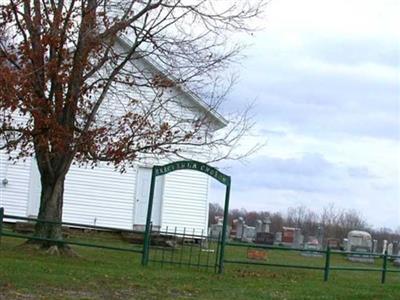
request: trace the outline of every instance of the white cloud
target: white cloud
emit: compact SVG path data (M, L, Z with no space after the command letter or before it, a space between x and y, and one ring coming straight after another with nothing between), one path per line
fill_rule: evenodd
M266 11L266 27L274 31L288 31L292 30L316 33L321 32L325 34L339 34L349 36L353 35L360 36L371 36L376 35L381 36L382 32L387 36L398 36L399 21L398 12L400 9L400 3L396 0L337 0L333 1L315 0L279 0L277 1L271 1L269 6Z
M300 61L299 61L294 64L294 69L297 71L311 71L317 73L327 73L332 75L355 78L361 78L365 80L382 81L388 83L394 84L398 84L400 77L400 73L398 69L393 66L388 66L380 64L372 63L365 63L357 65L342 64L336 63L330 63L310 58L306 58Z
M315 0L277 0L271 2L266 11L266 19L260 23L266 28L251 38L252 47L246 51L248 55L240 70L241 80L230 97L229 106L240 106L244 102L256 99L257 126L253 135L243 141L245 147L266 140L268 144L255 157L247 159L247 168L235 162L225 171L233 175L232 207L286 211L288 207L302 204L318 210L332 202L338 207L355 209L359 211L375 226L400 227L400 126L400 30L400 20L397 15L400 10L400 1L346 0L327 1ZM217 199L223 199L223 195L216 189Z

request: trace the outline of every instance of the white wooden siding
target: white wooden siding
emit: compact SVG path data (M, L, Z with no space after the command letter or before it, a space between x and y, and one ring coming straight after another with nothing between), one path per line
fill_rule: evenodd
M135 195L136 174L136 170L132 168L127 169L127 172L122 174L116 171L111 166L101 165L94 169L88 168L79 168L73 165L67 176L65 187L63 218L65 222L73 222L92 225L104 226L127 229L132 229L133 223L133 211Z
M32 159L31 161L30 172L29 177L30 175L29 190L28 201L27 212L27 216L30 217L34 217L38 215L40 206L41 188L41 183L40 172L39 172L36 159Z
M100 165L94 169L72 166L66 178L63 213L63 221L91 225L106 226L115 228L132 229L134 222L134 212L137 168L130 168L123 174L116 172L112 166ZM177 227L178 232L183 232L183 228L186 228L186 232L199 234L207 231L208 215L208 201L209 179L208 175L195 171L184 170L166 174L165 179L163 197L161 207L161 228L172 230ZM20 161L14 165L8 161L5 154L1 153L0 176L1 180L7 178L9 182L6 186L0 185L0 206L5 208L7 214L22 216L27 216L28 212L31 178L31 164L36 162L29 158L24 162Z
M208 209L208 176L200 172L187 170L181 170L165 175L164 195L162 213L162 229L166 230L168 225L168 231L174 231L176 226L178 232L182 233L185 227L187 233L192 234L193 232L196 234L206 233L208 217L207 215Z
M0 207L5 207L5 213L20 216L26 216L27 210L29 188L31 159L27 157L26 161L19 161L15 164L11 161L8 160L8 156L3 152L0 151ZM3 179L8 179L8 185L3 185Z

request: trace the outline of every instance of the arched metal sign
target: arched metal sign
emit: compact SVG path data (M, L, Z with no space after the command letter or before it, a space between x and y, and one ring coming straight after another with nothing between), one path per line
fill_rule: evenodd
M222 273L223 269L224 250L226 239L226 231L228 219L229 203L231 180L230 176L224 174L215 168L204 163L192 160L187 160L170 163L162 166L153 166L152 171L150 190L145 232L143 250L142 265L147 265L149 258L149 252L151 229L151 219L155 185L155 181L156 177L168 174L168 173L180 170L195 170L207 174L226 186L223 226L221 237L221 244L219 256L219 272Z

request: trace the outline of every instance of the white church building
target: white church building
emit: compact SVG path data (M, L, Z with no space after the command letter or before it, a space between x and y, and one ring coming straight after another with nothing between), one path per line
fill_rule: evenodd
M147 208L150 188L151 164L142 163L138 162L134 167L127 168L125 173L116 172L114 167L101 164L95 168L72 165L66 179L64 193L63 221L90 225L94 225L125 229L142 229L146 221ZM168 227L170 231L175 227L181 228L185 227L198 233L207 232L208 218L208 197L210 190L210 177L204 173L188 170L180 170L157 178L152 218L153 225L158 226L164 230ZM26 217L37 216L40 203L40 175L34 158L14 162L9 160L5 152L0 152L0 207L4 207L6 214ZM205 115L215 131L224 127L227 123L225 119L215 111L208 110L207 105L194 94L180 87L172 87L174 93L179 94L180 100L175 105L181 104L184 109L195 117L199 114ZM161 72L153 62L143 59L140 63L151 72ZM124 42L120 41L120 47L124 47Z

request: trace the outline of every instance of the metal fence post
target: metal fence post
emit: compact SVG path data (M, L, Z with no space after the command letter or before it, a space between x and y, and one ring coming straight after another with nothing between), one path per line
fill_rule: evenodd
M1 243L2 236L3 226L4 210L4 208L2 207L0 207L0 245Z
M219 258L220 244L221 236L221 232L218 233L218 234L216 246L217 246L216 251L214 270L216 274L217 270L219 270Z
M144 236L143 252L142 257L142 265L145 266L148 264L149 256L150 239L151 233L151 221L153 202L154 195L155 183L156 178L155 171L156 166L153 166L151 178L151 182L149 200L147 214L145 231Z
M231 190L231 185L230 180L226 186L225 198L224 215L224 220L222 225L222 229L221 244L219 256L219 264L218 273L222 274L224 270L224 263L225 247L227 232L226 227L228 226L229 206L229 198Z
M381 283L383 284L385 283L387 268L387 261L388 255L387 250L386 250L383 257L383 266L382 270Z
M230 190L231 184L230 179L226 186L225 202L224 209L224 216L222 229L221 242L219 260L219 264L218 273L222 274L224 269L224 251L225 253L226 234L228 221L229 209Z
M328 246L326 251L325 260L324 276L324 280L325 282L328 281L330 268L330 257L331 251L329 246Z

